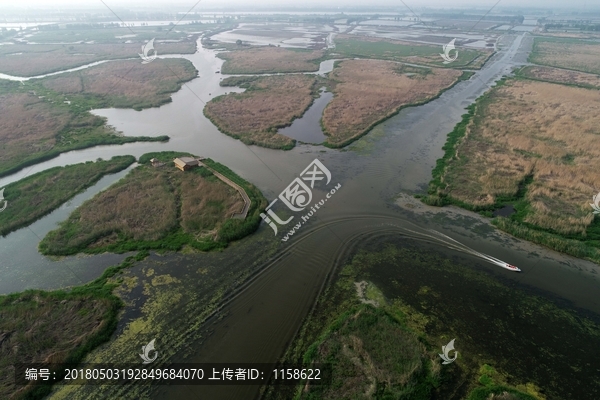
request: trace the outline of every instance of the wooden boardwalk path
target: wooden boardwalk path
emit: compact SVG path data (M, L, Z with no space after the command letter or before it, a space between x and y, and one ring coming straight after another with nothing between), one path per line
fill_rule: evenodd
M244 189L232 181L228 178L216 171L200 161L199 160L199 164L204 167L211 171L213 174L224 182L232 187L238 191L242 197L244 202L244 206L241 212L233 214L232 218L241 219L245 219L249 210L251 203L249 198Z

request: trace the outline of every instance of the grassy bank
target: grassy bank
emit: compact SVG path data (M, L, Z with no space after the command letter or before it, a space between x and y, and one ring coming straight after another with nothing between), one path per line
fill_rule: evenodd
M119 253L141 250L177 251L186 246L201 251L206 251L224 248L231 242L254 232L260 223L260 212L267 204L260 191L225 167L211 160L206 160L207 164L245 189L252 202L251 207L245 220L231 219L232 215L243 208L243 200L237 191L214 176L211 171L202 167L183 172L175 168L172 161L175 156L190 156L184 153L165 152L146 154L140 158L140 166L110 188L84 203L56 230L49 233L40 243L39 248L44 255L67 255L81 252L98 253L107 251ZM163 166L152 166L149 161L152 157L162 161Z
M592 261L600 265L600 249L597 243L597 237L589 241L571 239L561 235L535 227L530 227L518 220L500 217L496 217L491 222L500 229L516 237L540 244L556 251L568 254L575 257Z
M51 212L76 195L94 184L104 176L118 172L130 166L136 159L132 156L115 156L110 161L97 160L99 161L52 168L10 184L5 187L4 196L8 203L8 207L0 215L0 236L4 236L15 230L28 225Z
M600 101L595 90L531 81L521 77L515 80L504 80L477 100L448 136L443 157L437 161L427 195L421 200L430 205L440 206L452 204L492 217L494 211L511 204L517 211L508 218L497 217L492 222L499 228L513 235L574 256L600 262L600 222L595 220L588 203L594 190L596 158L600 149L587 143L585 126L598 115L587 108L600 108ZM552 115L563 115L567 111L560 108L546 114L540 119L531 119L531 115L539 115L539 110L547 110L548 92L557 93L552 98L564 98L567 105L572 97L580 105L570 107L572 131L564 131ZM522 97L515 101L519 94L536 90L524 106ZM569 132L583 132L576 139Z
M57 375L55 380L41 385L17 387L14 381L14 363L36 363L71 364L81 362L87 354L101 344L109 340L117 325L118 312L122 305L121 300L111 293L116 285L107 282L124 269L145 258L148 253L139 253L138 255L129 257L120 265L107 269L101 277L88 284L64 290L48 291L32 290L8 295L0 296L0 397L4 398L36 400L44 398L50 393L53 384L61 381L65 375Z
M505 352L512 346L496 336L510 328L511 321L496 321L493 316L479 313L472 307L472 290L462 291L462 287L476 287L487 300L495 302L510 294L517 304L511 313L529 301L533 303L516 313L527 314L543 304L542 318L549 318L545 325L551 326L559 320L574 324L579 335L588 336L588 325L581 326L547 302L514 290L437 253L404 243L398 247L378 238L365 244L367 248L355 253L334 276L331 286L326 288L283 357L282 362L310 365L314 363L329 363L333 369L332 384L320 386L265 387L266 399L410 398L415 399L487 399L489 395L507 392L522 400L546 399L537 386L529 381L535 374L520 371L530 360L515 361L516 368L508 368L511 357L497 350L500 345ZM457 338L458 359L450 365L442 365L438 355L440 347L453 338ZM491 323L491 334L480 326ZM446 299L445 307L439 307L440 298ZM596 342L599 335L595 333L590 336ZM533 339L528 336L522 339L528 343ZM496 308L491 314L503 312ZM547 336L541 343L549 344ZM551 357L542 363L553 362ZM580 366L586 360L577 360ZM509 319L522 317L511 315Z

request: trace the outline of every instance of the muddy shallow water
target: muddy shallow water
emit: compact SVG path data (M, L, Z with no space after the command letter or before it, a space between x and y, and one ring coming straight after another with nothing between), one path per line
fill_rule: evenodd
M258 187L271 201L317 156L331 172L333 183L342 183L338 193L287 242L282 242L265 223L253 237L220 253L221 261L216 260L214 255L166 256L153 265L153 274L183 275L176 284L181 291L203 296L211 289L202 285L202 276L182 278L213 260L212 267L222 267L224 272L265 269L223 308L219 315L202 326L195 326L187 305L164 303L173 326L192 333L185 337L185 350L167 352L172 362L273 362L280 356L307 314L332 270L342 262L367 238L382 234L410 237L423 237L429 229L441 231L471 248L517 265L524 273L517 274L475 259L467 253L460 254L462 260L473 269L480 269L519 288L528 287L561 299L561 303L600 315L598 267L591 263L564 256L497 232L478 216L449 209L423 212L395 203L399 193L412 194L426 187L447 135L460 120L465 108L515 65L524 60L530 42L519 35L468 81L462 82L426 105L405 109L345 150L337 151L318 146L302 145L285 152L245 145L220 133L202 114L204 103L214 96L233 90L219 87L221 61L210 50L200 49L196 54L182 57L192 60L200 75L173 95L173 102L160 107L139 112L132 110L97 110L126 135L169 135L173 139L167 144L146 143L102 147L68 153L33 168L0 181L0 185L41 169L121 154L140 155L150 151L183 150L221 162ZM187 398L191 396L215 399L251 399L259 392L257 387L190 387L157 387L153 398ZM92 354L106 352L117 359L135 357L146 335L156 336L163 349L178 348L175 335L170 336L151 324L141 324L135 337L123 348L113 341ZM134 321L146 299L140 294L125 311ZM456 256L456 251L445 248L443 243L432 239L424 241L450 256ZM137 275L149 265L142 263L127 273ZM101 388L86 388L101 397ZM97 257L89 257L85 262L93 266ZM325 193L319 190L315 198L320 199ZM269 262L260 259L266 256L272 257Z

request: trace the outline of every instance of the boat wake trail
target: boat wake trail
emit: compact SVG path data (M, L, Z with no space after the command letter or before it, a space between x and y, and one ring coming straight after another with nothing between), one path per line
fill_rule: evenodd
M410 232L418 238L436 243L442 244L446 247L452 249L469 254L506 269L516 272L521 272L520 269L506 262L486 254L477 251L438 231L432 229L428 229L424 232L420 232L402 227L398 227L404 230Z
M444 234L440 232L430 229L428 231L445 239L455 244L455 248L457 247L461 250L471 254L482 259L489 261L489 262L499 266L516 272L520 272L521 270L514 266L496 258L476 251Z

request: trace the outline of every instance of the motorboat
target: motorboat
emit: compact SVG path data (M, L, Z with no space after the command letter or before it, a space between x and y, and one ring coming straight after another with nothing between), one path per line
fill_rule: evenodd
M512 271L517 272L522 272L520 271L522 270L515 266L498 259L497 258L482 254L482 256L489 260L491 262L499 266Z
M505 265L500 265L503 267L510 270L517 272L521 272L521 270L517 267L513 265L506 263L503 264Z

